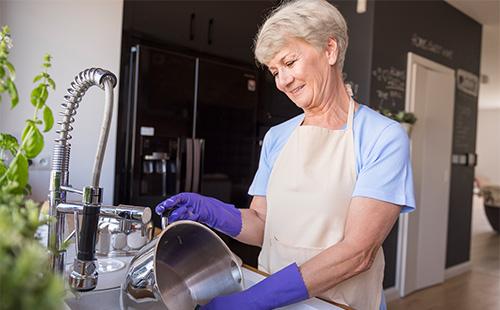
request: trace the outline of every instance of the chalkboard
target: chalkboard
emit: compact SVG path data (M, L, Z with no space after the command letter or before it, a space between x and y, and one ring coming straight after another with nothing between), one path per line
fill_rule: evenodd
M405 92L406 74L406 70L398 68L394 66L390 66L387 68L381 67L377 67L372 71L373 85L375 92L375 98L376 106L380 109L386 109L395 110L401 107L404 107Z
M455 96L454 128L453 133L453 153L474 153L476 140L477 98L458 89L457 90Z

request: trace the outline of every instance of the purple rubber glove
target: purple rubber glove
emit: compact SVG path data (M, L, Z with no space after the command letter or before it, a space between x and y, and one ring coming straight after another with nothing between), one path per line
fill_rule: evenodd
M168 216L169 223L181 220L190 220L203 223L228 235L234 237L240 234L242 227L242 221L241 212L233 205L222 202L214 198L204 196L194 193L185 192L173 196L158 204L155 209L156 213L161 216L167 210L173 209L172 213Z
M241 310L262 310L273 309L296 303L309 298L308 292L301 274L297 265L294 263L267 277L267 278L244 291L228 295L214 298L211 302L200 308L203 310L216 310L223 309L232 310L236 309Z

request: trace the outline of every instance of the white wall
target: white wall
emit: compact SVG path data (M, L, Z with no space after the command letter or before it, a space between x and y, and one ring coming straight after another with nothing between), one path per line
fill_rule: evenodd
M483 109L500 108L500 28L500 24L494 25L483 25L482 45L481 56L481 74L488 76L489 82L480 84L479 99L479 107Z
M57 85L57 90L50 95L47 103L56 115L61 110L60 103L75 75L86 68L99 67L110 70L119 77L123 0L0 0L0 21L10 26L14 44L10 58L17 70L16 81L20 95L20 102L17 108L11 112L6 99L0 106L0 132L13 132L18 138L24 125L24 120L32 115L33 109L29 101L29 95L33 86L32 79L40 70L42 56L48 52L53 56L53 65L50 72ZM74 125L70 165L70 184L79 188L90 184L91 175L101 121L104 102L104 92L96 87L92 87L85 96L78 111ZM115 104L112 124L101 176L101 185L104 189L104 203L109 204L113 201L114 169L116 142L117 90L115 88ZM30 183L33 189L33 199L45 200L48 192L49 167L41 171L39 165L30 169ZM51 159L56 124L50 133L45 134L45 147L39 158ZM59 117L55 115L56 122Z
M500 185L500 140L499 136L500 130L500 109L480 109L478 117L477 140L477 146L476 151L478 155L478 164L475 172L476 176L493 184Z
M480 84L479 101L478 126L477 131L477 146L476 151L478 155L478 163L475 173L478 178L493 184L500 185L500 140L499 136L500 130L500 62L499 58L500 52L500 25L483 25L481 65L481 73L488 76L489 82Z

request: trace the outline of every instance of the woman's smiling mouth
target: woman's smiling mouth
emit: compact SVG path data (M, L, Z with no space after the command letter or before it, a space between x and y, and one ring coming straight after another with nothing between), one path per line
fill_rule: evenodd
M304 85L302 85L300 86L295 88L290 91L290 93L295 95L303 89Z

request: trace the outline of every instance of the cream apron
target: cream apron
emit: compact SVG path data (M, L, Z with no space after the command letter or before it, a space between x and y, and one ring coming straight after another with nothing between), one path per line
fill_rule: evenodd
M349 109L346 130L334 130L313 126L298 126L293 132L277 158L270 176L267 192L267 213L263 244L259 259L259 269L268 273L273 273L294 262L300 265L325 249L343 240L345 226L350 202L356 179L354 142L352 129L354 110L354 104L351 98ZM369 270L347 280L321 295L320 297L361 310L379 309L381 299L384 264L383 252L380 248L372 266Z

